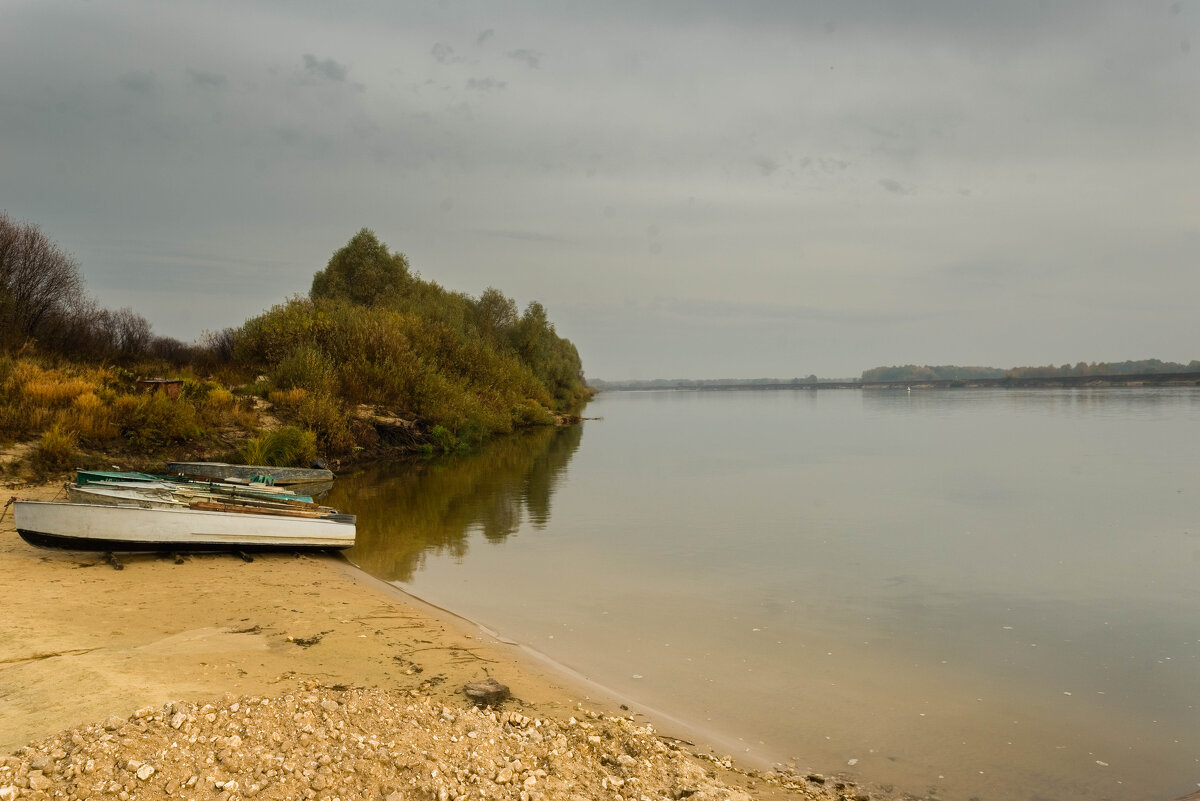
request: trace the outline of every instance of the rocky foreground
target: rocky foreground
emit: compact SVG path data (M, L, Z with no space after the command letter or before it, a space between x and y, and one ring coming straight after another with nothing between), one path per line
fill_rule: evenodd
M734 787L717 776L732 766L710 756L690 753L682 743L662 737L629 719L582 711L565 722L528 717L518 712L471 706L452 707L419 692L329 688L307 683L293 693L271 698L227 696L220 704L173 703L137 711L132 717L79 727L0 759L0 799L155 799L166 798L359 799L451 801L458 799L512 799L520 801L642 800L743 801L764 795L819 800L871 798L861 789L821 777L782 772L742 775L749 788Z

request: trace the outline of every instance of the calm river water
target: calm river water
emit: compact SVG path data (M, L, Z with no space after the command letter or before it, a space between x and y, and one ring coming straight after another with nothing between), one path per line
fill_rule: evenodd
M1095 390L771 391L605 393L588 406L584 425L508 438L471 457L413 465L380 465L339 480L331 502L359 515L359 543L348 556L364 569L518 641L649 707L667 710L744 760L784 762L944 799L1071 801L1172 799L1198 788L1200 766L1200 388Z

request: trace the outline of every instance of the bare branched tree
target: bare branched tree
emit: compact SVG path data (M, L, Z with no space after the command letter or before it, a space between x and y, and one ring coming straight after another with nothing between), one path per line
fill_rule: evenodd
M228 364L233 361L235 353L236 337L238 329L230 327L217 332L205 331L203 341L217 363Z
M119 356L124 359L128 359L142 356L148 353L152 337L151 326L144 317L135 313L130 307L125 307L111 313L116 336L114 342Z
M38 337L46 326L57 327L60 322L85 304L82 279L77 262L33 224L16 222L0 211L0 336L8 338L10 343Z
M185 343L175 338L163 336L154 336L150 342L149 347L149 355L178 366L191 363L198 364L205 354L199 347Z

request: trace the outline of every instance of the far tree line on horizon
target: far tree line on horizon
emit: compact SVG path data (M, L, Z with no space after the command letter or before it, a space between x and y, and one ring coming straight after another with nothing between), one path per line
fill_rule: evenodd
M921 365L909 365L872 368L863 372L860 379L864 382L929 381L992 379L1011 379L1141 375L1200 372L1200 361L1194 360L1187 364L1150 359L1115 362L1099 362L1038 366L1021 366L1004 369L999 368L946 365L937 366Z
M1147 359L1118 362L1101 362L1005 368L947 365L911 365L878 367L863 371L860 378L818 378L814 373L805 377L783 378L689 379L593 380L592 385L599 390L618 389L682 389L776 387L784 388L829 385L938 381L957 381L1104 376L1110 377L1165 374L1200 373L1200 359L1186 364Z
M56 425L67 440L99 448L111 437L152 446L196 440L211 399L229 396L225 388L270 401L277 415L311 437L323 455L340 455L376 444L379 435L356 419L363 404L422 425L446 451L520 426L552 423L555 414L572 412L589 394L577 349L557 334L543 306L535 300L522 311L498 289L489 287L477 298L447 290L413 272L404 254L392 252L367 228L358 232L315 273L308 296L293 296L238 327L207 334L194 345L154 335L146 319L131 309L105 310L86 294L78 263L35 225L18 222L0 212L0 375L0 390L7 405L0 417L0 435L8 439L40 433L41 427ZM166 371L184 376L185 394L169 413L180 420L147 423L146 399L130 400L136 377ZM45 387L59 386L48 402Z

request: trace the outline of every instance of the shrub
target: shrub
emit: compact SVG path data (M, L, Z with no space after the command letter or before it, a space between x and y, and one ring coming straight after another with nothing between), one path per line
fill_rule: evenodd
M322 449L328 454L343 454L351 451L357 443L350 429L348 422L350 416L342 405L335 397L313 394L304 398L296 409L296 417L299 423L314 433Z
M201 426L223 426L236 422L237 415L236 411L237 403L233 393L221 387L211 387L203 395L197 394L197 398L193 403L201 422Z
M233 405L235 399L233 393L221 387L217 387L210 390L204 400L204 405L212 409L219 410L227 409Z
M78 438L75 432L67 430L61 424L55 424L45 431L31 456L34 467L42 471L56 471L70 469L73 465L78 444Z
M317 393L333 394L338 385L338 371L333 361L320 347L310 343L302 343L291 350L279 363L274 372L275 385L283 389L302 388Z
M204 433L199 424L195 406L191 402L181 399L171 400L162 393L118 396L113 406L113 415L120 434L136 447L152 448L199 439Z
M209 380L202 380L184 379L179 397L195 404L201 404L206 402L213 391L222 389L217 383Z
M434 442L434 447L442 452L447 454L455 452L462 448L462 444L458 440L455 435L443 426L439 425L432 427L430 435Z
M262 434L246 443L239 452L239 458L246 464L277 466L309 466L316 460L316 433L291 426L287 426L280 429Z
M512 415L514 426L548 425L554 423L554 416L547 409L533 401L522 401L512 408Z

